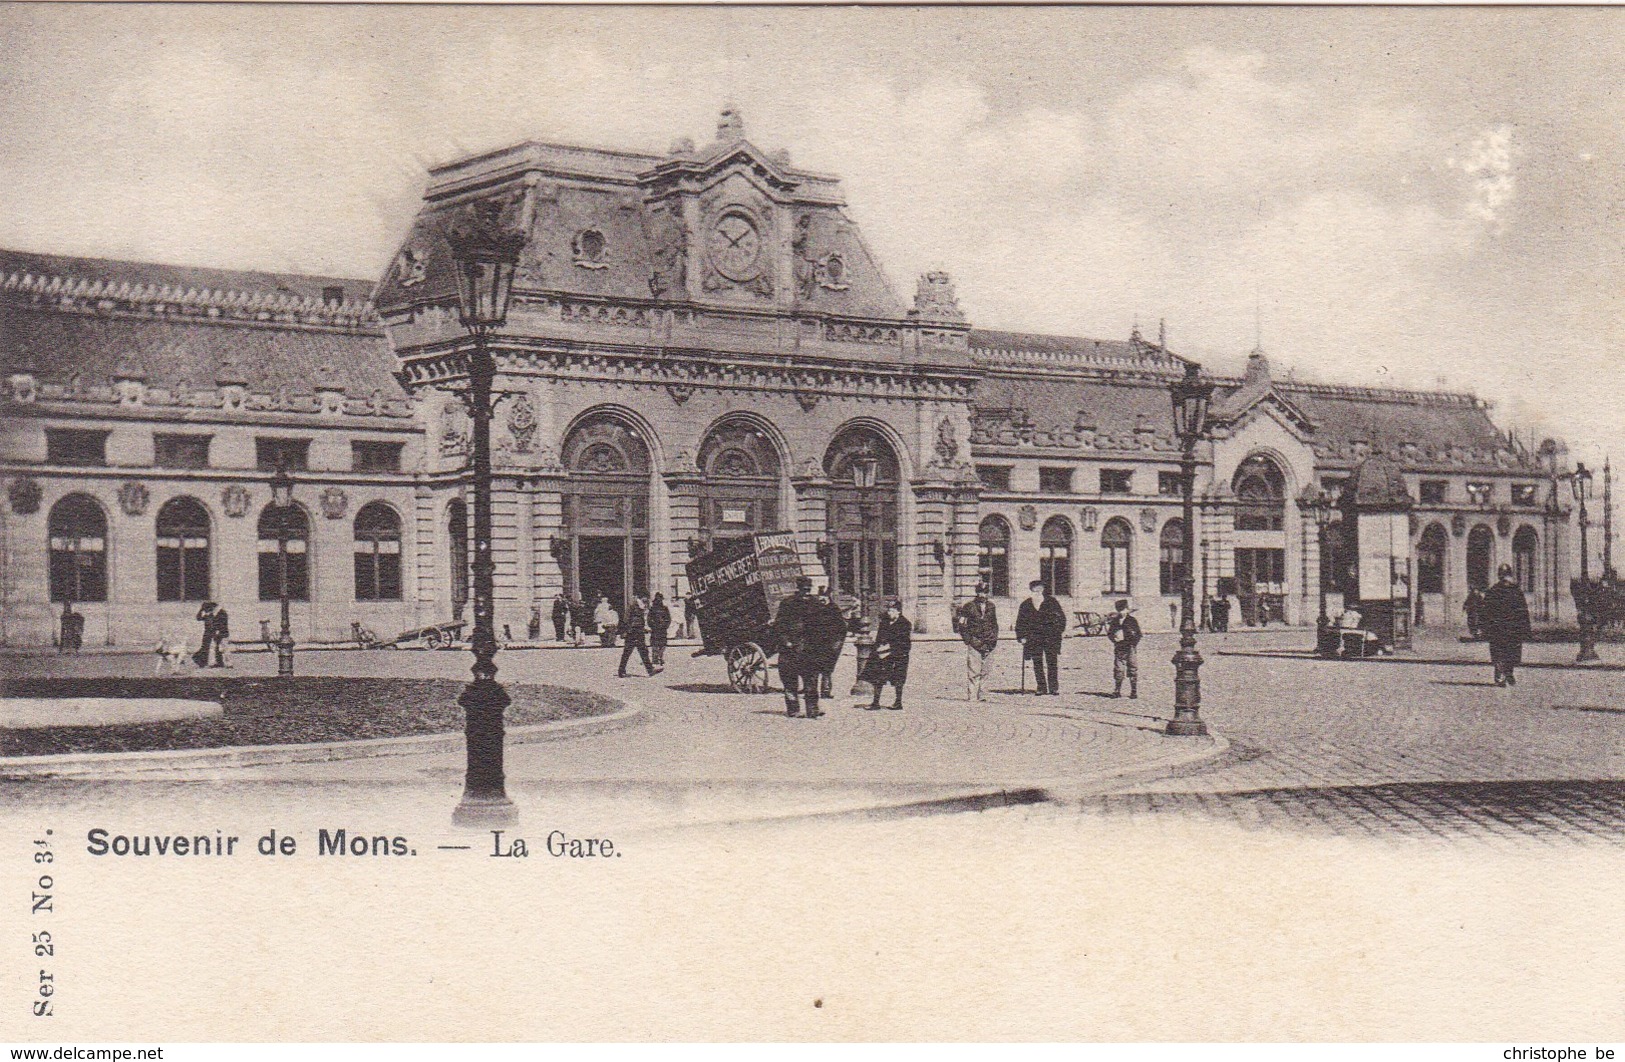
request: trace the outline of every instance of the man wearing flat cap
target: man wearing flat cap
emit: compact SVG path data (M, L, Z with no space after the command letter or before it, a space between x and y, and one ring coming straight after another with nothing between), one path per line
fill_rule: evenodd
M985 701L984 683L987 660L997 645L999 634L997 611L989 596L989 586L985 583L978 583L972 600L959 608L955 616L955 626L966 647L967 700Z
M1137 698L1137 647L1142 637L1142 630L1126 599L1120 599L1115 602L1115 613L1108 619L1106 634L1113 647L1113 670L1114 688L1113 697L1121 697L1124 678L1128 679L1131 699Z

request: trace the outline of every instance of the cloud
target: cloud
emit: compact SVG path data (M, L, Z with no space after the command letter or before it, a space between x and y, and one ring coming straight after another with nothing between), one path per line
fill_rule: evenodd
M1448 165L1466 175L1469 183L1469 192L1466 207L1469 214L1488 223L1498 230L1504 227L1504 211L1513 198L1516 190L1513 159L1516 154L1512 126L1503 124L1485 131L1473 141L1465 159L1448 159Z

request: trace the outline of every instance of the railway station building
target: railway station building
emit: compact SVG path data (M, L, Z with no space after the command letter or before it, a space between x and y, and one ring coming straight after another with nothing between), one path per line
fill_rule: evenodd
M464 346L446 231L472 210L495 214L526 235L506 327L490 338L500 371L494 430L497 628L519 638L556 595L684 594L687 558L721 539L782 527L795 531L803 565L818 579L867 602L895 594L925 632L947 631L952 608L988 578L1008 625L1030 578L1044 578L1072 610L1104 611L1128 597L1149 630L1171 627L1187 564L1204 604L1224 594L1238 605L1230 625L1314 624L1323 587L1335 615L1352 566L1340 523L1322 529L1307 499L1340 486L1372 455L1397 466L1411 499L1405 580L1419 623L1459 627L1465 595L1513 564L1538 619L1571 617L1567 585L1578 556L1561 443L1527 449L1473 395L1294 382L1255 350L1240 377L1217 377L1212 437L1198 447L1196 556L1183 553L1179 463L1168 389L1187 364L1160 336L1093 339L977 328L961 310L952 279L934 271L895 291L848 211L839 180L754 146L730 110L709 143L641 153L527 142L432 169L421 209L380 279L366 281L0 252L0 644L50 645L65 601L86 616L85 644L144 645L165 632L194 637L200 600L226 604L237 640L256 638L277 613L279 536L287 542L295 637L342 642L357 623L383 635L460 616L468 601L469 419L459 394ZM284 464L297 479L292 511L270 507L269 473Z

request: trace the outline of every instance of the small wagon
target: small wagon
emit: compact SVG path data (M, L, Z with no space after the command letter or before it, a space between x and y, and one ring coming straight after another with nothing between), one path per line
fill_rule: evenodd
M366 645L367 648L400 648L410 646L420 646L431 650L454 647L461 639L463 630L466 624L462 621L454 621L404 631L393 638L381 640L375 639Z
M1073 630L1082 636L1104 636L1107 630L1108 618L1106 614L1083 610L1074 610L1075 624Z
M729 686L736 692L763 693L769 689L769 669L781 646L772 626L780 601L794 593L796 581L802 574L792 531L763 533L719 543L711 550L691 558L686 569L698 617L702 647L695 655L722 655L726 663Z

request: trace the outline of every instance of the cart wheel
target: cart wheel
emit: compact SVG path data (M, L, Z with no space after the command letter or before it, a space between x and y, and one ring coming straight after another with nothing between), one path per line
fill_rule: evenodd
M436 650L442 648L443 644L443 639L440 630L430 630L426 636L426 643L429 650Z
M753 693L764 693L768 688L767 678L768 664L766 655L757 644L748 642L730 648L725 652L730 685L736 692Z

